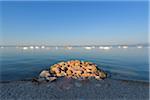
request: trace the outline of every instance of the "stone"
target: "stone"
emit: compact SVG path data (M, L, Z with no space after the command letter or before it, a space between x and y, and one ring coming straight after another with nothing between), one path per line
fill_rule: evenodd
M38 79L34 78L33 77L32 82L39 82Z
M63 71L61 71L61 76L66 76L67 74Z
M96 81L97 80L101 80L100 76L95 76Z
M61 65L64 65L66 63L64 62L61 62L57 64Z
M43 77L47 77L51 76L49 72L50 71L44 70L40 73L39 77L40 75L41 79Z
M107 74L103 72L99 72L99 76L102 78L106 78L107 76Z
M77 87L81 87L83 85L81 83L77 82L75 82L75 86Z
M45 81L45 78L38 78L38 82L42 82Z
M57 77L46 77L46 80L51 81L53 81L57 79Z
M67 70L66 73L67 75L71 75L72 73L72 71L71 70Z
M77 60L70 60L72 61L62 62L58 63L51 66L50 68L50 72L45 70L40 73L40 77L43 77L50 81L58 79L56 78L59 77L64 77L76 79L85 79L92 78L92 77L98 80L99 80L103 79L107 77L105 72L104 72L98 68L97 69L97 65L91 62L87 62L86 60L86 62Z

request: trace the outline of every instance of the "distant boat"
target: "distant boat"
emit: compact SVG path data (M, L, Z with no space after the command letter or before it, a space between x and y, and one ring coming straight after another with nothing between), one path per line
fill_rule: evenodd
M67 47L68 50L71 50L73 48L71 47Z
M107 46L102 47L104 46L100 46L99 49L108 50L112 48Z
M83 47L87 50L91 50L93 48L91 47Z
M35 46L35 49L39 49L39 47L37 46Z
M31 49L34 49L34 47L32 46L28 47Z
M100 46L99 49L104 49L104 47L102 46Z
M122 48L127 49L129 47L127 46L122 46Z
M41 46L42 49L46 48L44 47L46 46Z
M24 47L21 49L26 50L28 49L28 47Z
M102 49L107 50L108 50L112 47L105 47Z
M143 46L137 46L137 48L143 48Z

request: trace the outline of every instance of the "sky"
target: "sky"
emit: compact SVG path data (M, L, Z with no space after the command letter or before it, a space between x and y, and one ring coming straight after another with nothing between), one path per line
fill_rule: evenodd
M44 45L42 44L51 45L93 45L109 44L107 45L116 44L126 44L147 43L148 41L148 2L134 2L128 1L124 2L114 1L106 1L108 2L100 1L96 1L94 2L90 1L84 2L80 1L76 2L66 1L25 1L9 1L5 2L0 2L1 8L1 32L1 37L0 44L5 45L33 45L31 44L40 45Z

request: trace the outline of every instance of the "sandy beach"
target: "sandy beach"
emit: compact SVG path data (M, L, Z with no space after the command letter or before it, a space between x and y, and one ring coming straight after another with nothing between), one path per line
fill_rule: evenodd
M104 80L100 80L100 81L93 79L81 81L81 80L68 79L64 78L61 78L53 82L35 83L30 80L19 81L1 82L0 85L0 92L1 100L149 100L149 83L145 82L128 81L122 80L116 80L108 78Z

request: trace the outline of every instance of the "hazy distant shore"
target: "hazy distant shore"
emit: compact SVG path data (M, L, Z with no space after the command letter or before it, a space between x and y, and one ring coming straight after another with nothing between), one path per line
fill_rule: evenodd
M58 80L53 82L52 82L37 84L38 83L33 83L29 80L23 81L19 81L1 82L0 85L0 94L1 100L51 100L77 100L92 100L118 100L149 100L149 83L145 82L128 81L120 80L107 79L99 81L93 79L84 81L75 80L71 79L62 78Z

